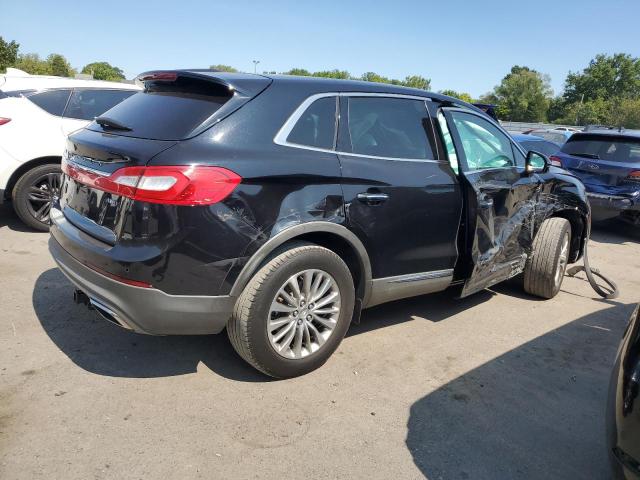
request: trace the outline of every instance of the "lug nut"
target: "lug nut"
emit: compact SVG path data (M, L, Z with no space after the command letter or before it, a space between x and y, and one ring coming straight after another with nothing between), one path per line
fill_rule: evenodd
M293 316L296 317L298 316L299 312L296 310L293 311Z
M311 315L307 315L306 319L309 321L313 320L312 319L312 316Z

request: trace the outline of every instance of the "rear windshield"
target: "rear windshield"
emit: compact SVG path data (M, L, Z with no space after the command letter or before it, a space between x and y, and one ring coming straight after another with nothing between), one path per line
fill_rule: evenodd
M597 135L584 135L575 135L571 137L561 150L564 153L575 156L624 163L631 163L640 162L640 139L633 139L626 137L620 137Z
M104 129L94 122L89 128L96 131L108 131L121 135L160 140L180 140L186 138L232 97L232 92L225 86L210 81L180 76L174 82L154 81L145 81L145 90L130 97L110 110L105 116L131 130L116 130Z

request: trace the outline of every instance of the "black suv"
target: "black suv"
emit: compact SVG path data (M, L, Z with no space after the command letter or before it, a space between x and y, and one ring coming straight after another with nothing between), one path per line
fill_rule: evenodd
M61 194L52 211L50 251L62 270L77 287L75 300L89 304L108 319L134 331L151 334L209 334L226 329L234 347L245 360L266 374L278 377L297 376L319 367L336 349L352 321L358 321L361 309L394 300L439 291L458 284L462 297L522 273L526 291L549 299L558 293L566 265L579 259L589 234L590 214L582 183L535 152L525 153L498 124L477 108L453 98L398 86L326 79L234 74L194 70L146 72L137 78L144 88L68 139Z

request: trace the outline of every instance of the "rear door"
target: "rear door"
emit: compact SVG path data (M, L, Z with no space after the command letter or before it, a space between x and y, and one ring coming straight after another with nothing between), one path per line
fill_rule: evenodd
M533 239L533 219L540 182L537 176L526 174L524 168L524 156L504 131L482 114L460 108L445 108L439 114L439 123L446 139L449 134L453 141L449 141L448 149L455 157L466 191L466 231L465 246L467 263L466 280L461 296L466 296L520 273L530 252Z
M589 192L604 194L631 194L638 190L638 183L631 180L633 178L632 173L640 170L640 139L629 136L623 136L581 133L573 136L562 148L559 157L564 168L568 170L581 179Z
M388 96L381 94L342 94L341 99L340 132L338 149L342 167L344 196L349 224L366 246L371 258L375 292L393 292L395 298L443 289L450 283L457 256L456 240L462 208L462 199L459 182L447 162L438 159L434 142L434 134L425 99L420 97ZM378 295L371 303L387 300ZM406 289L406 295L397 293Z
M62 131L65 137L77 130L84 127L96 118L127 98L136 93L136 90L98 89L74 89L64 111L62 123Z

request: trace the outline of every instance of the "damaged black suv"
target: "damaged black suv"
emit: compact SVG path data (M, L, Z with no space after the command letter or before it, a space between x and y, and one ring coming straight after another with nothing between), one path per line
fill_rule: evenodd
M115 323L143 334L214 334L226 329L236 351L255 368L275 377L292 377L318 368L335 351L353 320L357 322L362 309L397 299L440 291L456 284L462 297L521 274L526 292L549 299L558 293L567 263L578 261L590 232L590 213L582 183L566 171L553 167L537 152L524 152L494 120L472 105L441 95L392 85L327 79L267 76L193 70L148 72L137 78L144 88L69 138L62 166L64 172L60 196L52 209L50 250L59 267L77 288L75 297Z

